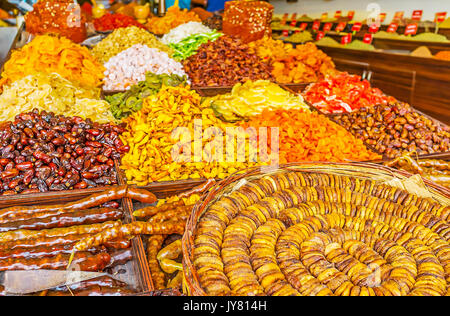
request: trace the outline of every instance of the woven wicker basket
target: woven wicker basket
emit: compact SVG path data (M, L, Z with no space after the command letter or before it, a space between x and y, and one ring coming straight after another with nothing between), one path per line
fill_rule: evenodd
M207 295L201 286L198 275L193 263L193 254L194 240L197 228L197 224L199 220L211 204L220 198L224 194L231 191L245 181L261 177L265 175L292 170L299 171L351 176L356 178L373 180L382 183L394 180L405 180L413 175L406 172L371 163L325 163L299 163L283 165L278 168L271 168L258 167L238 172L213 186L209 193L204 194L201 199L195 206L188 220L185 233L182 240L183 261L184 275L183 290L186 295L197 296L205 296ZM446 188L433 183L427 180L423 180L423 185L431 195L431 197L440 203L450 205L450 190Z

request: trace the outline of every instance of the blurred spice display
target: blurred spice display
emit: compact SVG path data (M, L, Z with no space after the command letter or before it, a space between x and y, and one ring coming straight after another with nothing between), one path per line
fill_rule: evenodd
M222 30L226 35L238 37L245 43L246 43L260 39L265 36L271 36L271 31L270 24L274 8L271 4L263 1L227 1L225 4L225 10L223 16L223 23Z
M369 145L382 154L389 158L393 158L409 152L415 152L419 155L450 151L450 132L447 127L439 125L428 118L420 114L407 104L398 102L385 105L370 106L351 113L333 116L333 119L348 130L357 137L363 140Z
M308 113L302 110L295 109L287 110L282 109L274 111L263 110L262 114L252 117L248 122L242 123L244 128L251 127L279 127L279 162L282 164L291 162L312 161L332 161L336 162L355 161L365 161L379 159L381 156L372 152L366 148L363 142L355 137L342 127L333 122L323 115L315 112ZM271 137L268 136L268 148L271 148Z
M429 180L437 184L450 188L450 162L441 160L425 159L419 159L411 153L407 153L391 161L384 163L386 165L397 169L406 171L415 174L419 174L424 178Z
M41 35L35 37L32 41L20 49L13 51L9 60L5 63L4 68L0 82L0 86L6 83L9 84L19 79L36 72L51 73L55 72L59 74L63 77L71 81L77 82L83 86L88 87L97 87L101 85L103 77L104 67L92 56L87 48L74 43L70 40L65 38L61 38L45 35Z
M129 26L131 27L117 29L96 45L91 52L102 64L106 63L110 58L131 47L137 44L142 44L152 48L156 48L167 53L171 56L173 51L167 46L162 43L152 34L141 28L134 26Z
M78 116L84 119L90 119L96 122L103 123L113 122L114 118L109 110L109 103L100 99L101 89L93 87L82 87L64 78L56 73L48 74L40 73L36 73L13 82L11 85L4 87L4 91L0 96L0 121L13 121L18 114L36 109L54 113L59 115L74 116Z
M182 24L193 21L194 22L200 22L202 21L196 13L186 10L182 10L177 6L173 6L167 9L166 14L162 17L153 17L149 19L146 25L147 29L151 32L158 35L163 35L169 33L171 29L172 29Z
M239 82L244 82L248 80L271 79L271 69L269 65L261 60L258 56L250 52L248 45L242 43L239 39L225 35L220 37L215 41L206 43L201 45L196 54L188 58L184 62L184 68L194 86L231 86Z
M371 87L370 83L366 80L362 80L359 76L346 73L340 73L334 76L329 76L318 82L314 83L307 87L303 94L306 100L315 107L326 113L332 113L351 112L360 108L365 108L377 105L384 105L388 104L389 100L395 100L391 97L385 96L381 90Z
M105 83L102 90L109 91L121 91L129 89L133 85L145 79L145 74L149 71L158 74L176 74L180 76L186 76L182 64L169 57L168 54L155 48L150 48L146 45L136 44L113 57L104 65L106 69L105 76Z
M112 14L108 13L99 18L93 20L95 29L98 31L109 31L120 28L125 28L131 26L135 26L139 27L144 28L144 26L134 19L134 18L124 14L116 13Z
M35 35L50 34L55 34L63 36L77 43L83 42L87 38L86 23L86 19L84 14L73 14L76 12L77 8L72 0L40 0L33 5L33 10L25 15L26 30L30 33Z

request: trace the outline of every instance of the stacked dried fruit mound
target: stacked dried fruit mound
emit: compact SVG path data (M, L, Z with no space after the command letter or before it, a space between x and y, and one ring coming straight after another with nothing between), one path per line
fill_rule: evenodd
M19 79L37 72L50 73L56 72L63 77L71 81L76 82L85 87L91 88L100 86L102 82L104 69L90 53L88 49L72 42L65 38L59 38L46 35L36 37L29 43L20 49L13 51L9 60L5 63L4 68L0 82L0 87L6 83L9 84Z
M174 74L182 77L186 75L183 69L182 64L169 57L167 53L155 48L151 48L145 45L137 44L112 57L104 65L106 69L105 74L105 83L103 87L104 91L122 91L127 89L141 81L145 80L145 74L150 71L156 74Z
M322 80L307 87L303 94L306 100L312 105L325 113L334 113L351 112L360 108L369 107L377 105L386 105L390 101L394 100L394 98L385 96L381 90L371 87L370 83L366 80L362 80L359 76L346 73L340 73L334 76L329 76Z
M185 85L187 79L185 76L181 77L174 74L170 75L166 74L157 75L150 72L146 72L144 81L140 81L137 85L133 85L128 91L114 94L114 95L105 96L106 101L110 102L112 114L118 119L126 117L142 108L143 100L148 97L155 94L164 86L174 86Z
M123 131L122 127L111 124L101 124L76 117L57 116L52 113L35 111L19 114L13 122L3 123L0 127L0 151L1 155L0 164L0 194L35 193L40 192L90 188L105 185L117 184L117 176L114 166L114 160L118 160L128 149L119 138Z
M109 59L123 51L137 44L147 45L150 48L155 48L167 53L170 57L173 51L167 46L162 43L152 34L145 30L135 26L131 26L126 28L120 28L115 30L109 35L95 46L94 47L91 52L102 64L106 63Z
M237 176L213 188L207 199L197 205L187 224L183 242L185 283L190 295L217 295L330 296L442 296L450 294L449 222L450 216L450 199L435 191L426 198L384 183L394 179L401 180L393 175L393 170L380 167L336 164L324 165L309 164L289 167L266 174L257 171L249 172L247 177Z
M192 82L193 86L231 86L239 82L244 82L248 80L271 79L271 70L268 64L264 62L256 55L250 52L248 45L242 43L239 39L231 37L225 35L220 37L215 41L206 43L201 45L196 54L188 58L184 62L185 70Z
M205 100L205 105L209 105L215 112L217 116L228 122L240 121L244 119L248 120L251 117L260 114L265 110L270 110L283 109L287 110L292 109L303 110L309 113L309 106L304 103L302 96L293 94L285 90L276 84L266 80L259 80L255 81L248 81L243 84L238 83L232 89L231 93L218 95Z
M280 83L306 83L315 82L324 78L325 76L335 74L336 72L335 66L330 57L317 48L314 44L310 43L303 45L298 45L294 49L291 44L286 44L281 41L265 37L263 39L250 43L251 51L255 53L261 58L269 63L273 67L272 74L276 81Z
M123 120L127 127L121 138L130 148L129 152L123 156L121 168L124 169L126 177L130 184L144 185L156 181L167 181L204 178L224 178L240 169L258 164L254 162L249 162L247 148L245 162L226 162L225 149L222 154L209 143L209 138L213 137L201 134L210 127L226 135L225 128L235 126L230 123L225 123L215 117L214 112L209 106L202 105L200 95L186 87L163 87L157 94L144 100L142 109ZM197 146L204 149L198 156ZM195 119L201 126L194 125ZM208 146L212 146L208 156ZM198 134L201 140L195 141Z
M40 0L33 5L33 10L25 15L26 31L35 35L51 34L63 36L77 43L83 42L87 38L86 21L86 17L82 14L76 15L76 7L73 0Z
M274 127L279 129L279 162L282 164L294 162L311 161L334 161L338 162L353 161L367 161L380 159L382 157L367 149L362 140L358 139L345 129L333 122L323 115L315 112L308 113L303 110L295 109L287 110L282 109L274 111L265 110L259 115L252 117L241 125L246 128ZM272 148L272 135L267 137L268 141L268 148Z
M180 10L179 6L172 6L167 10L166 14L162 17L154 17L150 18L146 25L147 29L151 32L158 35L163 35L168 33L174 28L182 24L189 22L201 22L201 20L196 13L190 11L184 10Z
M415 152L418 154L429 154L442 152L446 152L450 150L450 131L448 127L435 122L414 110L409 104L394 102L387 105L369 106L354 112L332 116L333 121L334 120L380 153L389 158L397 157L409 152Z

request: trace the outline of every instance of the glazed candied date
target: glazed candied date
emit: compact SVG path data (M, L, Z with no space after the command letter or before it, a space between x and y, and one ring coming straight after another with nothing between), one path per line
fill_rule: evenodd
M101 124L75 117L58 116L42 111L33 110L32 112L19 114L14 121L5 123L0 126L0 194L29 193L78 189L117 184L117 176L114 166L114 160L120 158L120 154L129 150L121 141L119 136L123 131L123 127L110 124ZM97 181L87 181L94 179Z

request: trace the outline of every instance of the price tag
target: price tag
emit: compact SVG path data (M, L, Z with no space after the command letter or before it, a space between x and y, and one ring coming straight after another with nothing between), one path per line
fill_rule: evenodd
M330 23L325 23L323 29L324 32L327 32L331 31L332 25L334 24Z
M285 37L289 36L289 30L283 30L282 33L283 36Z
M366 33L363 38L363 42L367 44L371 44L373 40L373 34L369 33Z
M445 21L447 14L447 12L438 12L437 14L436 12L435 18L435 22L437 23L441 23Z
M369 28L369 32L372 33L376 33L378 32L380 28L380 24L376 23L372 24Z
M343 11L340 10L336 11L334 16L336 19L341 18L342 14L342 12Z
M298 31L302 31L306 30L306 29L308 25L308 23L305 22L301 23L299 28L301 29Z
M389 33L395 33L397 31L398 27L398 23L392 23L388 26L387 31Z
M355 13L355 11L348 11L348 15L347 16L350 21L353 20Z
M403 18L404 14L404 12L402 11L397 11L394 16L393 21L393 22L398 21L399 21Z
M320 31L317 33L316 40L317 41L318 41L322 39L323 37L324 39L325 33L326 32Z
M335 29L336 32L340 32L344 31L345 28L347 24L345 23L347 22L342 22L338 23Z
M420 21L422 19L423 11L424 10L414 10L412 14L412 15L411 19L416 21Z
M312 28L314 31L318 31L320 28L321 22L317 20L313 22Z
M388 13L380 13L378 19L379 17L379 20L380 24L384 22L386 18L387 14Z
M408 24L405 29L405 33L403 34L408 35L415 35L417 32L418 28L418 24L414 24L416 23L412 24Z
M344 35L341 39L341 44L346 45L350 43L352 39L352 34L350 33L346 34L348 35Z
M328 13L322 13L321 18L321 20L325 20L328 19Z
M352 29L353 32L357 32L361 30L362 26L362 23L361 22L357 22L353 24Z

